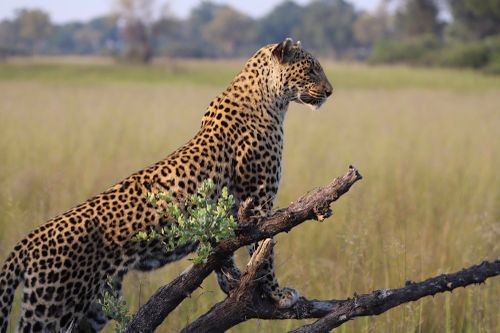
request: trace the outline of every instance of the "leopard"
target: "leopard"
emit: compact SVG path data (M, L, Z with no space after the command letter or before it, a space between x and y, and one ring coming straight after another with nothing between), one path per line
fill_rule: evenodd
M98 301L108 287L121 294L123 278L128 271L150 271L182 258L196 250L197 242L189 242L172 250L167 250L161 240L138 241L133 237L140 232L174 223L159 214L146 196L151 193L168 192L180 203L195 192L205 180L210 179L216 184L211 197L219 198L225 186L238 204L251 197L254 216L268 216L272 213L282 174L282 160L284 140L284 119L291 101L317 110L333 92L333 88L318 60L298 42L288 38L280 42L263 46L251 57L225 90L210 102L202 118L199 130L191 140L160 161L135 173L81 204L45 222L20 241L8 255L0 273L0 332L5 333L16 288L22 283L20 319L17 324L16 332L100 332L109 320ZM301 296L295 289L280 287L275 274L274 252L267 257L260 274L259 282L263 297L267 297L280 308L291 308ZM239 272L233 257L229 257L216 271L217 281L224 292L229 295ZM256 244L248 248L251 255L256 248Z

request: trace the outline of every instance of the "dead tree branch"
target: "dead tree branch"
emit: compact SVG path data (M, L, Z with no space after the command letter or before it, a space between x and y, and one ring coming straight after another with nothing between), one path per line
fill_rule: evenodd
M181 333L194 332L222 332L231 327L245 320L241 315L245 313L248 306L252 306L251 298L256 292L256 288L258 280L256 277L259 270L274 244L273 239L267 239L260 244L258 250L253 254L245 271L240 280L239 286L231 292L230 296L223 301L217 304L209 311L204 315L181 331Z
M345 175L335 178L330 184L315 191L301 198L285 209L280 210L269 217L256 221L248 214L250 202L245 203L239 213L239 226L236 237L222 242L216 248L213 254L209 256L206 263L193 265L171 282L157 290L147 303L142 306L134 317L126 332L152 332L164 319L174 309L199 286L212 271L219 267L226 258L239 248L267 238L271 238L279 233L288 231L307 220L315 219L321 221L331 215L330 204L335 201L342 195L347 192L354 183L362 178L357 169L351 166Z
M171 282L158 290L138 312L126 332L152 332L177 305L194 291L213 270L218 268L228 256L241 247L265 239L252 257L236 286L227 298L216 304L204 314L183 329L181 333L206 332L222 332L242 322L252 319L319 319L315 322L295 329L290 333L327 332L356 317L377 315L405 303L418 300L423 297L474 284L484 283L487 278L500 275L500 259L482 263L454 273L440 275L418 283L408 281L404 287L396 289L384 289L342 300L309 300L303 297L291 308L281 309L261 292L257 272L274 244L270 238L278 233L290 230L304 221L311 219L322 220L331 215L330 204L348 191L361 176L355 168L351 167L346 175L336 178L329 184L299 199L287 208L278 211L270 217L257 220L250 215L251 202L247 201L242 204L238 212L239 225L235 238L220 243L206 263L192 266Z
M472 284L477 284L484 283L487 278L500 275L500 258L492 262L485 261L482 263L454 273L437 276L418 283L408 281L405 287L397 289L385 289L377 290L369 294L359 295L354 295L354 298L339 302L335 305L329 314L311 324L303 326L290 332L292 333L315 333L328 332L355 317L378 315L401 304L417 300L423 297L433 295L447 291L451 291L460 287L465 287Z
M377 315L401 304L439 293L474 284L483 283L486 279L500 274L500 259L491 262L487 261L455 273L442 275L417 283L408 281L405 287L397 289L388 289L376 290L369 294L355 295L352 299L342 300L330 300L320 301L301 298L297 304L288 309L278 309L274 303L266 298L261 298L257 284L242 284L227 298L213 307L206 313L183 329L181 333L210 332L222 332L244 321L251 319L295 319L322 318L311 324L292 330L291 333L305 333L328 332L355 317Z

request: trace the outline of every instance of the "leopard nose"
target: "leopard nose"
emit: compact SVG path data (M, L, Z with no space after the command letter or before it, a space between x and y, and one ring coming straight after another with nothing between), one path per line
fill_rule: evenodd
M324 92L327 97L331 96L333 92L333 88L331 84L329 82L325 82L324 85Z
M328 97L332 95L333 89L331 88L327 88L325 91L326 96Z

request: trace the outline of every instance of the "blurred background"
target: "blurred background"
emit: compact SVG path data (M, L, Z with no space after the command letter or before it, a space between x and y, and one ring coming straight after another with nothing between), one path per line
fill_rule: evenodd
M258 47L292 37L319 58L334 88L334 94L317 113L295 104L289 110L285 126L284 172L276 207L282 207L306 192L344 173L351 162L359 168L365 178L334 205L334 216L323 223L308 222L288 234L277 236L277 270L281 285L294 287L309 298L344 298L376 289L400 287L408 280L416 281L500 257L500 75L500 0L425 0L217 1L89 0L82 2L54 0L2 0L0 10L0 262L31 229L100 192L134 172L163 158L196 134L205 108L228 84ZM408 304L377 317L359 318L340 327L338 332L468 332L498 332L500 321L500 282L497 277L484 284ZM158 332L176 332L224 297L212 276L163 323ZM183 271L190 262L186 259L149 274L131 273L126 278L125 297L132 313L159 287ZM306 321L251 321L235 327L231 332L282 332L302 324ZM18 318L20 302L16 302L11 322ZM245 251L236 254L242 266L247 259ZM111 323L105 332L114 331Z
M275 42L289 35L304 41L304 45L318 54L336 59L363 61L374 63L406 63L435 66L480 68L492 73L500 73L500 0L372 0L266 1L218 1L130 0L86 1L84 8L63 0L36 1L32 0L4 0L0 6L0 57L19 55L101 55L124 61L148 63L155 57L225 58L246 56L261 45Z

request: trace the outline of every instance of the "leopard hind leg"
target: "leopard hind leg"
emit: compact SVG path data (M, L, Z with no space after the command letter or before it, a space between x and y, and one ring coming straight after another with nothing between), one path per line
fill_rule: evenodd
M110 284L106 283L101 294L98 300L93 302L86 313L85 318L82 319L79 324L72 332L79 333L96 333L101 331L105 326L111 318L106 315L99 301L106 292L122 297L122 288L123 278L126 273L124 270L120 272L115 274L111 280Z

